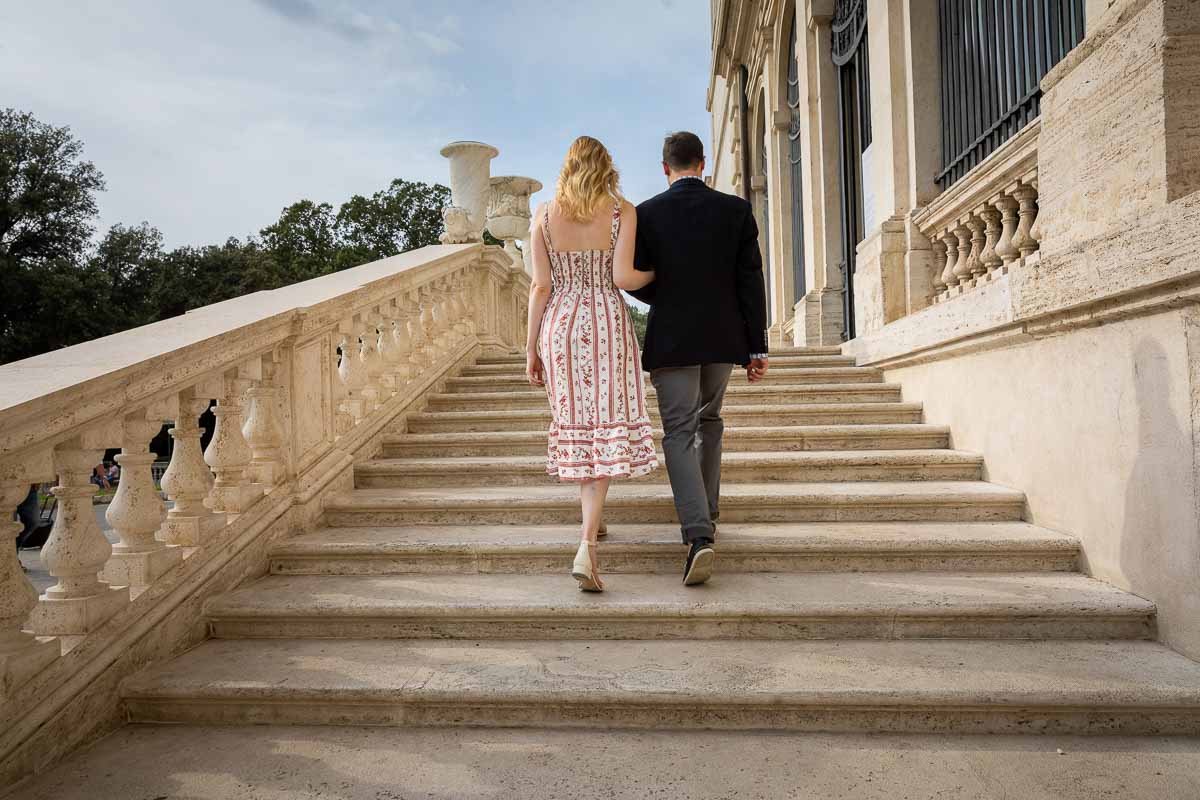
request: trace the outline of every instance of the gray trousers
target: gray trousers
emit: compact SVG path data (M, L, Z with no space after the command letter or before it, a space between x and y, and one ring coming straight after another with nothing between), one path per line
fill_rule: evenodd
M667 469L684 542L688 543L697 538L713 538L714 522L719 514L720 477L723 424L721 409L733 364L708 364L703 365L654 369L649 376L655 388L664 430L663 447Z

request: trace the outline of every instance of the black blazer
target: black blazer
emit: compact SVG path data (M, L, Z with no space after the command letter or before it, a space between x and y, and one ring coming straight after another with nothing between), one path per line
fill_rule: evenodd
M757 226L748 201L711 189L700 180L687 178L675 181L668 190L638 205L635 265L641 271L655 270L655 282L631 294L651 306L642 361L644 369L717 363L747 364L752 354L767 354L767 309Z

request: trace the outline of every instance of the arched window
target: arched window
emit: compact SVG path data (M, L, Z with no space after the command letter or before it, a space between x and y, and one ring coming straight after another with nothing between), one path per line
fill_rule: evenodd
M798 44L797 13L793 7L787 55L787 94L786 101L789 112L788 143L788 158L790 167L792 267L794 292L793 305L803 299L807 292L804 260L805 256L803 216L803 180L801 160L801 113L799 67L797 53Z

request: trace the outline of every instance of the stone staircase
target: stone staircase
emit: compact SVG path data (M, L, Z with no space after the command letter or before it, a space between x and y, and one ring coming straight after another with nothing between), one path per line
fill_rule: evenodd
M606 518L611 530L599 553L610 591L598 596L580 593L568 571L577 540L577 488L550 483L543 469L548 411L543 393L528 388L519 357L487 357L446 384L384 444L381 456L357 466L355 490L326 505L324 526L276 545L269 575L213 600L205 607L213 638L172 661L132 676L122 688L130 720L142 722L493 726L556 726L933 732L1200 733L1200 666L1155 642L1154 605L1080 573L1075 539L1025 522L1023 493L982 481L982 459L950 448L948 429L923 423L921 406L902 402L900 388L828 347L777 352L766 382L752 386L736 373L728 395L725 476L716 577L704 587L684 588L679 578L683 557L664 469L641 481L614 485Z

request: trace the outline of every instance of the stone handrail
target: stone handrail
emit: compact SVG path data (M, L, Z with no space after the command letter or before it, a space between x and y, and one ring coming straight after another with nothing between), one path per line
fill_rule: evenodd
M1034 120L938 197L913 215L913 222L932 247L934 263L930 284L933 288L931 303L945 302L1001 276L1022 263L1038 250L1038 231L1035 225L1038 205L1037 150L1040 121Z
M20 526L7 520L32 483L56 480L57 517L41 558L57 582L38 599L11 548L0 554L0 704L11 699L70 652L106 626L135 624L140 614L124 613L133 602L145 607L174 584L196 555L229 545L231 529L260 523L264 506L294 517L291 526L317 518L325 487L345 488L354 454L451 367L482 348L510 351L521 346L529 278L502 248L474 243L432 246L276 290L261 292L198 309L174 318L0 367L0 488L4 525ZM94 521L90 475L108 447L120 447L121 482L106 517L121 541L112 547ZM153 482L150 441L170 422L174 451L160 485L174 506L168 512ZM211 442L202 452L199 418L213 403L216 422Z

